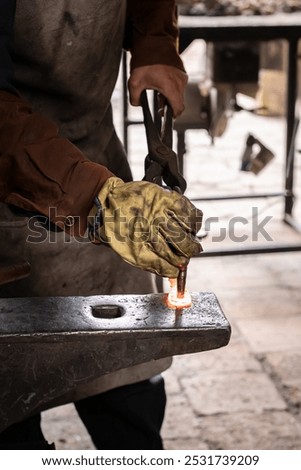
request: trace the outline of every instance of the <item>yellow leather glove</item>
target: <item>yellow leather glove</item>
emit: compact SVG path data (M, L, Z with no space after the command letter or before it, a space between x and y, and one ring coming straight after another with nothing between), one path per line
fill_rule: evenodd
M143 181L125 183L117 177L111 177L105 182L100 191L98 197L102 210L102 215L99 227L94 225L95 229L93 242L98 243L105 242L126 261L132 265L165 277L175 278L179 274L179 265L186 265L191 257L199 253L202 249L200 244L195 235L201 227L202 217L202 212L195 207L187 198L174 191L166 190L155 184ZM89 226L93 228L96 212L96 206L92 207L89 216Z

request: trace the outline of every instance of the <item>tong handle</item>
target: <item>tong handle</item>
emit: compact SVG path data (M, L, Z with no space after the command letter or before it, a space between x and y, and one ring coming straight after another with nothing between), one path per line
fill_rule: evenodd
M164 109L163 123L159 113L158 104L157 105L157 109L155 109L155 114L153 119L150 109L148 101L146 89L142 91L140 99L142 107L143 113L146 132L147 142L149 150L156 152L156 148L162 143L166 145L170 148L172 148L173 114L171 106L167 102ZM157 92L155 92L155 103L158 103L157 96Z
M169 147L172 148L173 142L172 137L173 139L173 112L172 108L168 102L167 101L164 107L164 112L163 121L161 127L161 141ZM155 99L157 103L158 103L157 91L155 94ZM159 111L157 114L159 115Z
M163 182L172 189L184 193L186 188L186 182L179 171L177 155L172 149L173 121L173 112L171 107L168 103L164 109L163 123L158 110L155 113L155 119L153 119L149 106L146 89L141 94L140 99L143 111L144 120L148 149L148 154L145 160L145 180L153 182L162 186Z

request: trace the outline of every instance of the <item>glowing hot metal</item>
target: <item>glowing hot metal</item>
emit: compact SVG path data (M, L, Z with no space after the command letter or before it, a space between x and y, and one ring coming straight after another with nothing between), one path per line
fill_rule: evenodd
M169 292L169 293L164 296L164 301L168 308L177 310L180 309L187 308L191 307L192 303L191 296L189 292L185 289L184 294L179 295L177 284L177 279L169 279L170 284L171 288Z

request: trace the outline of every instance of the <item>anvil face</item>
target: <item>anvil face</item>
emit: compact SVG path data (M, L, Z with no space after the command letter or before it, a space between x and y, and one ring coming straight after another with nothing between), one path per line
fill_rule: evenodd
M33 341L35 336L44 337L50 337L54 334L63 335L80 335L94 332L100 336L107 335L109 331L112 335L117 331L137 334L142 330L175 330L193 333L196 329L227 328L229 325L214 294L210 293L192 293L192 306L178 311L168 309L163 300L163 294L133 295L116 295L81 297L18 298L14 299L0 299L0 342L5 341L11 336L18 335L18 341Z
M228 344L231 331L230 326L221 309L214 293L192 293L192 307L178 311L168 309L163 301L163 294L133 295L117 295L82 297L63 297L0 299L0 431L9 425L39 410L47 408L47 404L72 391L79 384L88 382L105 374L138 364L175 355L193 353L218 348Z

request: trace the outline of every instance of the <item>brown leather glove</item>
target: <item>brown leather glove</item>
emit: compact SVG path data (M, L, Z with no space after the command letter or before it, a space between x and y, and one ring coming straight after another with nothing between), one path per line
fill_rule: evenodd
M197 231L201 228L202 214L187 198L174 191L166 190L155 184L143 181L126 183L116 177L111 177L104 184L99 193L98 198L102 208L102 218L100 226L94 231L95 243L105 242L126 261L135 266L165 277L175 278L179 274L179 265L186 265L191 257L197 254L202 250L199 242L196 237ZM89 225L93 227L97 210L93 205L89 219Z

